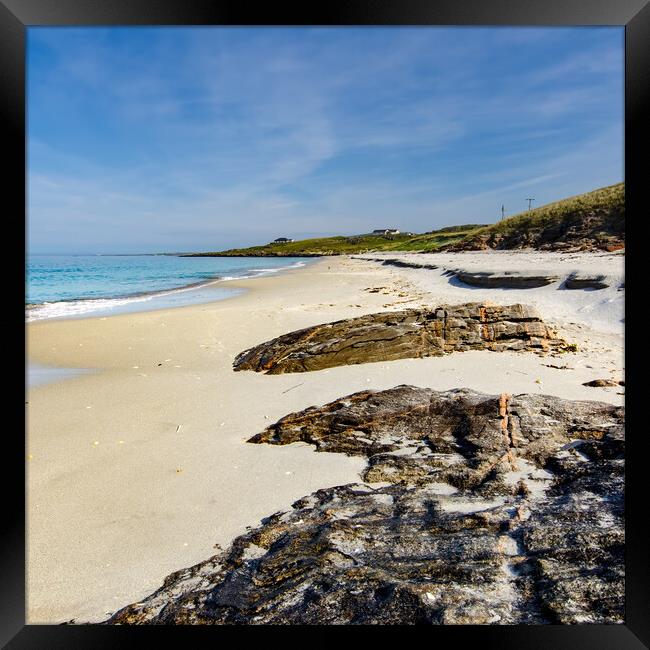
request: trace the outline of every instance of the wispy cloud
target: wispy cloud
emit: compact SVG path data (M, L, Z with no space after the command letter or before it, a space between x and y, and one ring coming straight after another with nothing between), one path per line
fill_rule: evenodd
M242 245L280 233L354 233L374 227L379 220L413 230L491 218L495 202L512 201L528 187L554 200L558 191L573 193L622 179L622 131L622 34L620 30L409 28L272 28L29 28L29 239L32 250L173 250Z

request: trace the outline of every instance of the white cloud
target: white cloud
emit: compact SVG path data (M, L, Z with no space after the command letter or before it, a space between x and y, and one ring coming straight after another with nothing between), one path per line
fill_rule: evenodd
M583 187L589 178L614 181L621 156L614 136L602 136L608 123L621 119L596 74L591 85L583 76L602 67L616 83L618 49L610 47L572 55L542 68L532 60L529 70L510 71L505 60L493 59L509 73L486 81L495 49L507 47L522 36L517 30L459 39L453 30L354 30L349 41L336 41L342 32L324 28L305 31L245 30L226 28L159 32L131 47L114 48L101 31L94 41L91 30L70 40L51 38L51 73L32 79L34 96L60 116L75 115L114 134L122 149L93 150L71 137L70 144L50 142L41 128L30 143L30 237L33 245L46 250L50 242L141 246L148 250L191 248L212 241L214 247L258 234L318 231L326 222L332 233L362 231L384 221L405 229L429 229L459 220L484 220L503 195L514 202L519 189L534 188L541 196L553 194L549 187ZM547 30L528 31L529 43L543 44ZM576 112L585 118L570 134L567 127ZM580 74L581 84L572 88L570 80Z

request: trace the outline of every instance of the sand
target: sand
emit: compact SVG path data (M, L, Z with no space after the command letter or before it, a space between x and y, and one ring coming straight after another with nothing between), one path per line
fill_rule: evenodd
M552 288L521 290L477 290L453 285L436 271L402 269L342 256L321 260L305 268L270 277L228 282L247 291L227 300L172 309L85 319L40 321L27 325L29 362L55 367L95 370L30 389L27 396L27 623L94 622L158 589L165 575L208 558L250 526L316 489L357 481L365 461L336 454L317 453L303 442L284 447L246 444L245 440L284 415L364 388L383 389L404 383L440 389L467 387L493 394L530 392L622 403L622 388L585 388L581 383L597 378L623 379L622 291L615 295L611 314L605 319L598 305L613 292L570 291L574 300L553 299ZM294 329L351 316L414 306L484 299L484 293L496 302L540 302L548 307L561 334L581 347L579 353L550 358L514 353L468 352L437 358L393 361L274 376L232 371L232 360L241 350ZM602 264L589 255L573 264ZM476 254L461 254L456 257L469 265ZM551 254L537 263L552 263L558 259ZM367 292L370 287L385 287L378 293Z
M471 300L481 301L488 300L500 304L508 304L513 301L523 300L539 309L545 320L559 324L565 327L577 324L599 331L609 332L621 336L624 313L624 291L619 289L624 282L624 253L548 253L526 250L513 251L482 251L451 254L447 253L410 255L379 253L363 257L400 259L421 264L436 265L439 269L402 269L395 267L394 277L411 282L412 288L421 290L438 300L448 302ZM445 271L458 269L469 272L514 273L557 276L558 280L546 286L534 289L507 289L479 288L467 285L454 278L443 275ZM562 287L566 278L574 271L591 276L603 275L609 286L605 289L569 290Z

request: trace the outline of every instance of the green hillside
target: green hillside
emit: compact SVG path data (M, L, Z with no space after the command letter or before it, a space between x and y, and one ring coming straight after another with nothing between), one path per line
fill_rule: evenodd
M535 248L543 250L617 250L625 247L625 188L623 182L532 209L491 225L471 224L452 226L421 234L406 233L381 235L371 234L317 238L211 252L191 253L183 256L321 256L378 252L423 252L495 249Z
M459 241L482 227L479 223L460 226L454 226L422 234L371 235L341 236L300 240L292 242L264 245L238 249L200 253L193 253L185 256L316 256L350 254L385 251L413 251L424 252L437 250L441 247Z
M623 182L539 207L472 232L458 242L453 242L444 249L450 251L493 249L508 249L529 247L545 250L617 250L625 247L625 187Z

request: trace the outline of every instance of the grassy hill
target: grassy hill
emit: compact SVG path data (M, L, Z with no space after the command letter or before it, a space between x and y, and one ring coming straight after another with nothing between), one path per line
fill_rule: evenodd
M307 239L284 243L270 243L265 245L211 252L191 253L183 255L200 257L213 256L323 256L387 251L392 252L423 252L495 249L511 249L531 247L543 250L617 250L625 247L625 215L624 182L539 207L490 225L470 224L448 227L421 234L374 235L370 234Z
M342 236L308 239L291 242L266 245L212 252L187 254L186 256L315 256L350 254L384 251L412 251L425 252L438 250L442 246L448 245L461 240L484 226L477 224L470 224L461 226L454 226L421 234L373 235Z
M470 233L461 240L444 247L446 251L493 249L511 249L529 247L545 250L617 250L625 247L625 201L624 182L539 207L485 227Z

